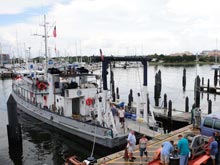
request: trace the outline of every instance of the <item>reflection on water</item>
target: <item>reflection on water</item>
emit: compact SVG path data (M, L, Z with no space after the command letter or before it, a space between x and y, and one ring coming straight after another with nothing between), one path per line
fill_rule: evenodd
M10 151L10 157L9 155L9 151L6 127L8 123L6 103L11 91L11 80L0 81L0 131L0 164L13 164L12 159L17 164L21 163L25 165L53 164L58 165L63 164L66 157L74 155L78 156L80 160L83 160L90 156L92 148L92 143L85 141L74 136L62 133L58 130L20 112L18 117L22 127L23 149L23 153L15 150ZM183 67L157 66L149 66L148 71L148 88L151 106L154 106L153 92L155 80L154 81L155 74L160 68L162 75L162 89L161 93L163 99L163 94L167 93L167 98L173 102L173 108L180 110L185 110L185 97L189 96L189 102L190 108L193 103L193 98L194 80L196 76L196 68L194 67L186 67L186 91L183 93L182 86L182 81ZM141 89L143 82L143 74L142 68L130 68L126 69L114 69L115 87L119 87L120 96L126 103L129 90L133 88L134 100L135 100L137 92L141 93ZM197 71L198 75L205 78L205 84L208 78L210 79L210 84L213 85L213 71L211 71L210 66L206 65L207 66L198 66ZM117 150L123 149L120 146L113 151L96 145L94 157L99 158ZM212 101L213 111L217 110L220 103L219 96L210 95L209 97ZM207 94L203 94L201 97L201 108L203 112L207 112ZM162 100L160 100L160 105L162 105Z

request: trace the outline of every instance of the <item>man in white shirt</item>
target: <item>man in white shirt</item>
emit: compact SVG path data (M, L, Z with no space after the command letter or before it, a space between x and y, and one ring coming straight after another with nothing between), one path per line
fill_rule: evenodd
M133 157L133 153L135 149L136 143L135 131L133 130L129 133L128 137L127 142L128 140L128 146L127 144L128 149L129 159L130 162L134 162L133 158L134 159L136 158Z
M125 111L123 107L120 107L119 111L118 109L119 119L120 124L121 122L122 128L124 128L124 126L125 118L124 120L125 115Z

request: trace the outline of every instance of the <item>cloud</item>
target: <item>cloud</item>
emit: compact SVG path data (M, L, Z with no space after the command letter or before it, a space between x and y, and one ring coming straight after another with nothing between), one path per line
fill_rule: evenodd
M0 11L0 15L8 12L9 14L22 13L33 8L45 9L45 6L49 6L46 11L47 19L51 26L48 30L48 34L52 34L53 25L57 25L57 39L50 37L48 41L52 56L55 55L53 50L55 46L59 50L61 55L67 53L73 55L79 54L86 55L99 54L99 49L102 48L104 54L110 55L113 54L119 55L136 54L164 53L165 54L184 51L190 51L194 53L200 52L204 49L216 49L215 41L220 35L220 23L219 19L220 11L218 8L220 2L216 0L177 0L122 0L88 0L56 1L48 0L36 2L25 0L12 0L1 3ZM0 39L4 42L11 45L16 50L17 43L26 43L31 49L33 56L39 55L39 52L43 52L43 38L30 36L34 33L43 34L43 29L38 25L43 23L43 15L33 15L21 22L14 24L0 26Z

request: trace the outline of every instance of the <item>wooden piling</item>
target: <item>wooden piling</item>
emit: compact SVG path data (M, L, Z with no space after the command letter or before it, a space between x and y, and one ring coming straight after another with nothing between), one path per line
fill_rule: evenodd
M185 91L186 83L186 69L184 67L183 71L183 75L182 80L183 91Z
M195 80L194 88L194 92L195 104L198 109L200 106L200 78L198 75Z
M210 80L208 78L207 87L207 93L211 92L210 91Z
M7 103L8 119L9 124L7 125L8 133L8 139L9 143L16 143L21 141L21 128L19 122L18 124L17 111L17 104L12 95L10 95L8 100Z
M159 89L159 97L160 97L162 86L162 80L161 75L161 71L159 69L158 74L158 83L157 81L158 85L158 89L159 87L158 91Z
M217 86L218 74L218 70L215 69L214 72L214 86L216 87Z
M188 95L185 99L185 112L189 112L189 100Z
M212 112L212 101L210 99L208 102L208 114L211 114Z
M111 87L112 96L112 100L114 103L116 99L115 98L115 89L114 78L114 74L112 70L111 71L111 81L110 79Z
M150 103L149 94L147 94L147 109L149 115L150 113Z
M11 159L14 163L15 164L22 164L22 151L23 153L22 142L21 126L18 122L17 113L17 104L12 95L10 95L8 100L7 103L8 121L7 129L8 137L9 151L9 155Z
M168 118L172 118L172 102L173 101L169 100L168 105Z
M131 88L130 91L128 98L128 106L131 106L133 101L133 92Z
M172 129L172 102L173 101L169 100L168 105L168 114L169 128L169 133Z
M119 90L118 86L116 89L116 98L119 99L120 99Z
M167 109L167 96L168 95L164 94L164 109Z
M155 106L159 106L159 102L160 92L159 81L159 77L158 73L156 73L155 78L154 92Z

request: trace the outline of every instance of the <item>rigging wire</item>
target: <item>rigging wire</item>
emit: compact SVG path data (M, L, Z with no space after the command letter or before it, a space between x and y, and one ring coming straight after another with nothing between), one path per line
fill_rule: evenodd
M95 129L94 136L92 149L91 153L91 157L93 157L94 150L95 146L96 136L96 123L95 125Z

